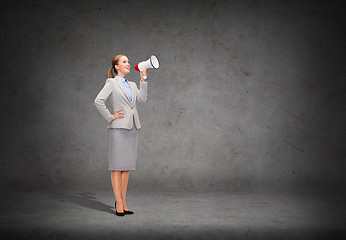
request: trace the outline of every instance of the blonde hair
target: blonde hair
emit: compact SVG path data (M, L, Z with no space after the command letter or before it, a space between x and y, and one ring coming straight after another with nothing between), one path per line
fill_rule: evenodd
M117 74L117 70L115 69L115 65L119 65L118 64L119 59L123 56L126 56L124 55L118 55L114 57L113 58L111 62L111 67L108 71L108 78L114 78L115 76L112 71L112 69L115 73L116 74Z

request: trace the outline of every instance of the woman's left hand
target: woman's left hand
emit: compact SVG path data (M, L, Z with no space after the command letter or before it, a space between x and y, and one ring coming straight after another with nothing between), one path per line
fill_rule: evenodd
M148 74L146 70L142 70L144 71L140 71L141 81L145 81L146 79L144 79L144 77L145 75L147 79L148 76Z

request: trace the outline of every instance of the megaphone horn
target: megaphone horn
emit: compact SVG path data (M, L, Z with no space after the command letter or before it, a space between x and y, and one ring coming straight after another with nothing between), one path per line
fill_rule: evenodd
M158 58L154 55L152 55L148 60L140 62L134 67L136 71L142 71L151 68L158 69L159 67L159 62ZM145 79L146 79L146 76L142 77Z

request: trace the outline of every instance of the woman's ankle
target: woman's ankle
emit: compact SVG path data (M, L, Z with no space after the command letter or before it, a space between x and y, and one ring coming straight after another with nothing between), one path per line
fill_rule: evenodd
M120 211L121 213L123 210L123 204L121 203L116 202L116 209Z

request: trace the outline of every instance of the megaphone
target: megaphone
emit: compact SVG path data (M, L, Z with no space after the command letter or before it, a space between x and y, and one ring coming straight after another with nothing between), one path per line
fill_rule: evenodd
M159 68L159 62L158 58L154 55L152 55L148 60L144 61L143 61L139 63L134 67L136 71L142 71L147 69L152 68L156 69ZM146 79L147 77L145 76L142 78Z

